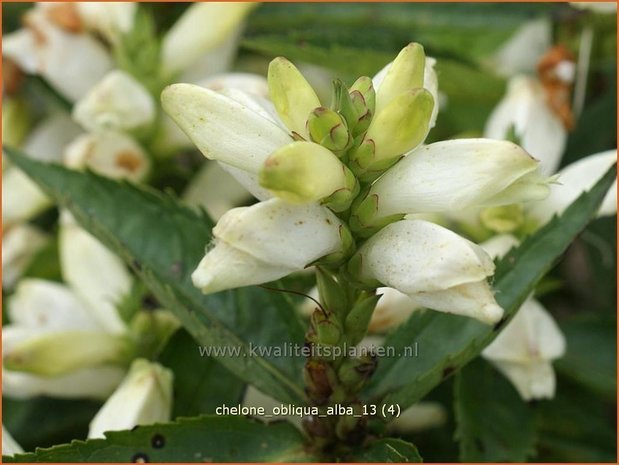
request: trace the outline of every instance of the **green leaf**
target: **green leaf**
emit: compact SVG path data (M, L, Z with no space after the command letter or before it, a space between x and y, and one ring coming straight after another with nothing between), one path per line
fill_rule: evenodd
M594 216L606 194L616 177L616 167L612 167L589 192L582 194L559 218L555 218L536 233L528 238L518 248L511 250L496 266L494 288L497 301L507 312L500 324L490 327L470 318L436 312L416 312L385 341L385 346L393 346L395 354L404 354L406 349L414 346L418 349L417 356L384 358L379 361L378 368L364 395L373 399L381 399L385 405L399 404L404 409L420 399L434 387L478 355L495 337L513 316L538 282L561 256L573 240Z
M410 443L400 439L388 438L384 438L372 442L362 450L347 458L347 461L363 463L370 463L374 462L387 463L419 463L423 461L416 447Z
M457 424L456 438L460 441L460 461L465 462L525 462L535 451L535 433L533 413L507 379L496 371L491 365L481 359L477 359L462 369L456 377L455 389L455 412Z
M174 397L172 418L196 416L202 414L214 414L217 407L223 405L236 405L241 402L244 394L245 383L226 369L212 357L204 357L200 355L198 343L196 343L186 330L180 330L172 338L159 358L159 362L174 372Z
M304 451L304 439L301 433L291 424L284 422L266 424L241 417L204 416L199 418L185 419L172 423L138 427L131 431L110 432L106 433L106 439L96 439L84 441L74 441L70 444L57 446L47 449L38 449L35 453L19 455L12 458L3 457L4 463L19 462L135 462L141 461L152 462L301 462L315 460Z
M173 312L197 341L204 346L215 347L219 350L217 360L244 380L253 384L266 394L286 402L301 402L304 398L301 379L303 358L278 357L276 352L251 354L252 347L266 350L292 343L303 344L304 329L300 318L285 295L255 287L251 287L205 296L192 285L190 276L204 253L204 248L211 240L212 222L206 217L180 205L170 197L157 192L125 183L120 183L89 173L80 173L55 165L35 161L8 147L5 152L16 166L20 167L62 207L70 210L81 225L93 234L128 263L151 290L163 306Z
M567 343L567 350L565 355L555 363L557 371L588 388L598 395L602 396L608 400L616 400L617 378L616 335L616 319L593 317L577 317L559 323L561 328L565 335ZM595 350L590 349L595 346Z

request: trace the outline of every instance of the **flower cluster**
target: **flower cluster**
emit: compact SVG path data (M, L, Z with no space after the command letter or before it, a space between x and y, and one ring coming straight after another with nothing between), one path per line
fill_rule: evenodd
M232 209L221 218L213 232L215 240L193 275L194 284L207 293L271 281L316 264L342 269L350 281L369 290L384 285L400 290L424 307L470 316L491 324L499 320L504 312L496 303L487 280L494 270L493 261L481 248L439 225L414 218L414 214L443 212L481 206L498 206L543 198L548 194L547 180L540 175L537 161L513 142L484 139L466 139L422 144L437 117L437 83L433 59L427 58L421 45L412 43L403 49L398 56L372 79L362 76L348 89L340 80L334 83L332 103L325 107L297 68L283 57L270 62L268 81L271 102L240 91L217 92L189 84L175 84L165 89L162 96L163 107L208 159L216 160L261 201L253 206Z

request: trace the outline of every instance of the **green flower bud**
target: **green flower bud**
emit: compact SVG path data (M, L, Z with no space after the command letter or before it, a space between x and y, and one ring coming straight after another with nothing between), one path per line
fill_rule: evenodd
M372 79L366 76L362 76L351 86L350 91L351 95L356 92L359 92L362 96L364 100L365 106L370 112L374 115L376 107L376 93L373 84Z
M352 160L356 166L355 172L359 175L369 171L377 171L385 164L391 162L423 142L429 130L429 124L434 102L432 95L427 90L418 88L404 93L394 99L390 104L374 117L366 134L364 142L352 155ZM370 155L364 146L370 141L374 143L374 153Z
M337 345L340 339L342 333L340 324L337 319L334 313L326 311L326 313L319 309L317 309L312 313L311 322L312 326L315 330L316 334L316 342L321 344L332 345Z
M380 200L379 196L375 194L371 194L353 204L351 216L349 222L351 229L361 237L369 237L383 227L395 221L402 219L405 215L401 214L391 215L386 217L376 218Z
M300 72L291 62L281 56L271 61L268 71L268 84L270 97L278 114L282 120L291 131L305 137L307 136L306 127L306 122L311 111L321 106L320 102L313 89Z
M495 232L503 234L512 232L519 228L524 223L524 212L521 204L513 204L509 205L493 207L489 207L483 210L480 215L480 221L485 227Z
M346 226L340 224L339 231L340 240L342 245L340 250L324 256L311 264L317 266L323 265L328 266L338 266L340 265L351 256L355 249L355 242L353 236Z
M423 47L419 44L415 43L411 43L402 49L390 67L376 94L376 113L379 113L388 106L403 93L413 89L423 87L424 81L425 55Z
M321 300L321 302L328 310L342 316L348 309L348 300L345 289L336 281L333 275L321 267L316 267L316 272L317 286Z
M343 117L347 124L349 131L353 130L357 120L358 116L347 87L341 80L337 79L333 81L332 100L331 109L339 113Z
M356 179L350 171L331 151L320 145L310 142L294 142L278 149L267 158L259 177L260 185L270 190L278 197L288 202L300 204L320 201L336 211L347 209L354 197L358 192L358 184Z
M349 358L344 360L338 370L338 376L341 383L352 391L358 391L363 385L372 375L376 371L377 363L376 357L370 356L369 355L358 358Z
M345 150L349 143L350 137L347 127L346 121L335 111L321 107L312 111L307 122L308 130L311 140L335 152Z
M22 99L5 98L2 105L2 136L3 144L15 147L19 146L24 139L30 127L31 120L30 113L28 106Z
M30 373L43 376L60 376L84 368L109 364L124 365L129 363L134 353L132 345L127 339L102 332L82 331L65 331L54 333L48 333L32 339L26 340L12 348L9 353L5 353L3 362L6 369Z
M381 296L368 292L363 292L347 316L345 322L345 328L349 344L354 345L358 344L367 332L367 329L374 310Z

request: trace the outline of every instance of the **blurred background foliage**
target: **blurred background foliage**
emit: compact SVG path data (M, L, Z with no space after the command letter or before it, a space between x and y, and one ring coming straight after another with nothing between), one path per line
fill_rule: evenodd
M266 3L255 10L248 19L236 68L265 74L270 59L281 54L295 62L326 68L350 83L359 75L375 75L407 42L422 42L428 55L436 58L440 91L445 95L445 105L430 136L432 140L481 135L486 118L505 92L506 80L495 72L490 58L525 22L539 18L551 19L555 42L565 44L577 55L583 29L592 28L594 37L585 105L568 140L562 167L589 154L616 147L616 17L578 10L565 3L468 3L454 4L406 3L356 4ZM474 395L467 389L469 370L455 382L450 379L429 394L428 399L442 404L448 411L446 424L405 437L423 451L424 461L454 462L464 457L455 440L457 426L453 392L466 398L468 409L500 409L513 402L525 413L517 422L494 426L505 429L504 440L518 436L521 447L510 455L509 444L497 455L478 453L474 460L511 460L599 462L616 460L616 217L594 221L579 237L549 277L550 285L541 299L556 319L567 337L568 354L556 364L558 374L556 399L525 404L501 376L480 359L470 368L484 374L488 396ZM48 446L85 436L87 423L99 407L96 402L41 399L30 401L3 400L3 421L26 450L39 446ZM190 154L164 169L159 186L179 191L203 158ZM142 3L141 8L151 12L158 32L166 30L188 5L183 3ZM38 256L26 275L59 280L56 245L52 243ZM19 28L22 13L31 6L27 3L3 3L3 33ZM192 343L185 332L176 336L163 356L169 362L182 359L182 347ZM185 416L209 412L221 402L204 401L203 405L178 404L176 414ZM63 104L44 83L32 77L33 92L47 103ZM180 380L192 379L191 364L185 360L175 371ZM225 393L231 403L242 398L242 388ZM52 225L56 218L49 213L37 221ZM230 380L215 388L224 396L225 387L236 384ZM222 369L221 379L232 375Z

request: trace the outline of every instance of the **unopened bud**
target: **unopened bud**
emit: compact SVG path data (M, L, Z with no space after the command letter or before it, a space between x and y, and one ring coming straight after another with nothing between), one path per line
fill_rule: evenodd
M375 356L371 355L367 355L362 357L345 359L344 361L338 370L338 376L341 383L354 392L357 392L372 375L375 371L377 366L377 360Z
M309 135L311 140L333 151L341 151L345 149L349 143L350 137L345 120L335 111L322 107L314 110L309 116L307 123Z
M373 86L372 79L366 76L362 76L351 86L350 91L351 95L356 92L363 96L364 102L366 107L372 114L375 113L376 105L376 94L375 90Z
M381 296L372 293L364 292L353 306L346 318L345 323L346 334L347 334L349 344L354 345L358 344L367 332L368 327L373 313L377 303Z
M335 314L316 309L312 314L311 323L316 333L318 343L329 345L336 345L339 341L342 333L340 325L335 315Z
M282 57L277 57L270 63L268 71L268 84L270 97L279 116L290 130L306 138L306 122L309 116L310 112L321 105L316 93L297 68L289 61Z
M268 157L259 176L260 185L270 190L278 197L290 203L300 204L321 201L336 211L340 211L348 207L353 198L358 192L358 187L356 179L350 171L331 151L317 144L310 142L293 142L277 150Z

